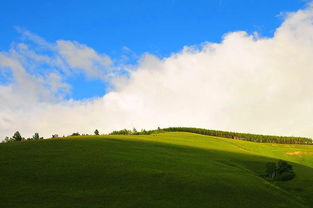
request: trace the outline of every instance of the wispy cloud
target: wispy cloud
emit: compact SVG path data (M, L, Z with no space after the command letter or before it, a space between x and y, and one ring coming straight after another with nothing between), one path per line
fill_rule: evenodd
M77 69L83 71L88 77L95 78L107 79L108 77L112 76L110 73L112 69L110 67L112 63L111 59L108 56L99 54L91 48L77 42L71 41L65 41L61 40L57 42L56 49L60 55L65 61L69 66L69 68L73 69Z
M75 131L90 133L96 128L105 131L122 128L151 128L171 126L191 126L238 131L290 135L313 136L313 124L309 121L313 116L313 10L311 6L306 9L287 14L282 24L271 38L263 38L255 34L250 35L243 31L227 33L221 43L206 43L193 47L186 46L181 52L162 59L150 54L143 55L138 64L129 71L128 78L114 73L113 63L110 58L81 43L60 40L53 44L44 42L39 36L33 38L37 45L49 45L50 54L41 54L23 45L16 46L9 51L0 53L0 70L12 70L14 82L0 86L0 136L10 135L16 130L20 130L24 134L29 135L36 131L46 136L56 133L67 135ZM81 101L59 99L53 101L49 97L55 97L57 92L70 90L63 78L68 73L76 73L76 70L88 77L109 80L116 88L100 98ZM51 70L46 73L33 73L29 70L43 70L42 63ZM34 96L33 102L24 102L28 95Z

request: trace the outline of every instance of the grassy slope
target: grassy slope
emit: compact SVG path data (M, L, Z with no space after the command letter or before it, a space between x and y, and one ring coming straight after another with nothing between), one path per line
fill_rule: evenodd
M188 133L164 133L164 134L144 136L94 136L32 142L0 144L0 207L64 207L153 207L280 207L313 207L313 154L313 146L293 145L264 144L212 137ZM275 161L278 157L292 162L297 176L293 181L270 183L260 177L264 170L265 163L269 161ZM299 152L294 155L287 155L286 152Z

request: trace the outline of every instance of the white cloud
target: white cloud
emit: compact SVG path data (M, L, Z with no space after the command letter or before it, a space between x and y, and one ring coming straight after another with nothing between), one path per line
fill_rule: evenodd
M58 102L52 102L48 100L32 102L29 106L19 99L13 103L23 104L24 107L13 105L9 98L21 96L12 84L0 87L0 97L5 99L0 99L0 136L12 135L15 130L21 130L22 134L29 135L37 131L45 136L49 136L54 133L67 135L75 131L90 133L97 128L103 132L123 128L151 128L173 126L190 126L237 131L286 135L313 136L313 125L311 121L313 114L313 9L311 7L293 13L289 13L283 23L271 38L263 38L256 35L250 35L242 31L229 33L225 35L222 43L206 43L196 47L185 47L180 53L174 54L167 58L160 59L150 54L145 54L138 65L130 70L129 78L114 75L112 82L117 88L102 97L84 101L62 100ZM105 79L112 76L111 59L82 44L70 41L58 41L54 44L55 56L51 63L56 63L56 56L63 65L68 65L67 70L78 68L84 71L86 76L95 77L103 75ZM28 85L26 81L35 79L19 64L20 60L8 58L3 52L0 56L2 67L10 67L16 75L15 82L21 79L20 86L25 86L25 93L31 93L41 88L39 84L34 87ZM68 88L56 72L53 76L48 93L54 95L59 88Z
M20 44L16 44L11 50L11 54L13 51L17 57L21 58L26 58L32 62L39 63L43 64L44 63L57 68L68 74L78 73L82 73L86 76L91 79L101 79L107 81L113 76L114 72L112 72L112 60L108 56L104 54L100 54L91 48L83 44L81 44L75 41L61 40L56 41L56 43L50 43L45 40L39 36L28 31L24 29L18 28L16 29L22 36L25 40L33 43L28 45L24 43ZM48 55L43 53L43 51L48 52ZM36 47L31 48L32 44ZM25 64L25 61L22 63Z
M9 83L10 84L0 86L0 99L1 105L3 102L3 108L11 108L15 109L16 106L23 106L34 105L38 102L50 102L58 100L58 98L55 93L62 94L62 92L67 92L70 88L68 84L62 82L62 80L59 74L52 72L47 72L42 75L38 74L31 74L25 69L24 65L30 66L29 62L24 60L25 56L21 58L17 51L12 50L8 53L0 53L0 70L11 70L13 82ZM40 57L36 55L36 58Z
M69 64L70 68L79 69L85 72L88 77L105 79L110 76L109 68L112 63L111 59L105 55L100 55L92 49L82 44L76 42L60 40L61 41L57 41L56 47L61 56L65 59L65 61Z

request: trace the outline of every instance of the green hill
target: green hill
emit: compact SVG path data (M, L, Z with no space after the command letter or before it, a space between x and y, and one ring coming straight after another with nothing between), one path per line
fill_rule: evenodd
M77 207L86 208L114 207L118 208L141 207L145 208L174 207L180 208L189 207L258 207L262 208L267 207L313 207L313 145L287 144L259 143L214 137L190 133L176 132L170 132L153 135L134 135L86 136L0 144L0 207L17 208L50 208L54 207L71 208ZM282 182L270 182L262 177L267 162L276 162L279 158L288 161L293 165L296 176L293 180Z

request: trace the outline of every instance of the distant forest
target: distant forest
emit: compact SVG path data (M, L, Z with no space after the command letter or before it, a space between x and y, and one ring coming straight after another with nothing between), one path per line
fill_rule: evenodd
M292 144L313 144L313 140L309 138L304 137L284 136L263 135L259 134L241 133L225 131L215 130L204 129L200 128L182 127L171 127L167 128L162 128L164 129L159 128L155 130L151 130L147 131L142 129L140 132L135 129L131 130L124 129L119 131L114 131L109 135L147 135L165 132L187 132L205 135L219 137L249 141L253 142L266 143Z

